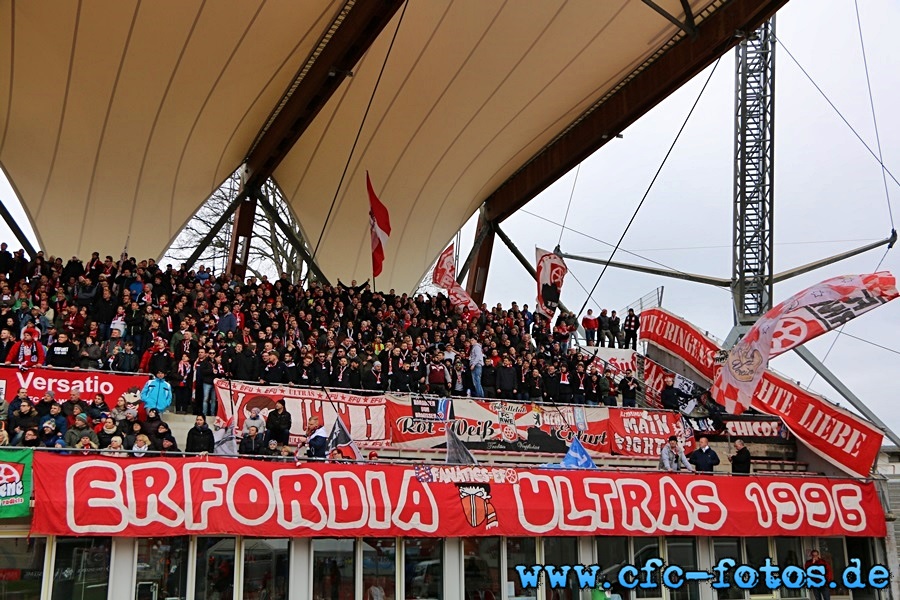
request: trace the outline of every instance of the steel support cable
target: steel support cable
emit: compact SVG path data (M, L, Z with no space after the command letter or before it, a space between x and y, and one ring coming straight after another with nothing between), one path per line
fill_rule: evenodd
M889 168L881 161L876 153L849 122L836 106L804 68L780 39L776 35L775 39L786 53L835 112L873 157L877 160L891 180L900 187L900 180L897 179Z
M568 216L573 199L581 166L582 163L579 163L576 169L575 176L568 201L563 221L561 226L559 239L558 240L557 247L561 244L562 238L565 231Z
M581 314L584 310L589 300L603 276L625 237L658 178L668 159L671 155L686 126L699 103L713 76L721 60L721 56L715 63L674 139L635 210L605 264L581 308L577 314Z
M850 124L826 95L780 40L779 42L791 58L804 74L861 142L878 161L881 168L887 206L892 229L894 228L894 223L887 177L889 173L892 180L900 185L884 164L877 119L871 85L871 80L867 60L859 10L858 0L854 0L854 4L867 87L869 101L876 138L877 155L865 142L860 135ZM837 330L838 335L833 338L821 362L824 365L834 348L841 335L853 336L844 332L844 323ZM875 268L875 273L879 270L891 247L887 247ZM807 391L811 387L819 374L815 372L806 387Z
M311 259L315 260L317 252L322 240L350 165L374 99L396 39L407 8L409 4L409 0L404 5L399 18L397 26L394 32L382 65L365 110L359 127L347 159L346 163L323 224L315 246L311 255Z
M877 119L868 66L859 10L858 0L855 0L855 6L858 29L868 93L874 128L878 153L886 199L892 230L894 227L894 222L888 184L883 160L883 156Z

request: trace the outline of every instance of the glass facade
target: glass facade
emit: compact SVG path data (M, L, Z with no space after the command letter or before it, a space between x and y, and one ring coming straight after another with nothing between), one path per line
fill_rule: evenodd
M353 600L355 596L355 539L346 539L318 538L312 541L313 562L312 595L313 600Z
M135 600L154 600L161 598L182 600L188 596L186 586L188 567L189 537L175 537L173 538L141 538L137 540L137 552Z
M778 565L781 572L789 566L794 566L802 568L804 563L802 544L800 538L775 538L775 555L774 560ZM780 592L781 598L799 598L804 597L806 590L781 588Z
M493 537L486 537L482 538L464 538L463 543L463 574L465 597L479 598L500 598L500 562L501 538Z
M537 538L506 538L506 553L507 559L506 578L503 584L506 588L508 598L537 598L537 591L533 588L523 589L516 566L523 565L529 567L536 564L536 552Z
M769 538L745 538L744 542L745 550L745 562L749 565L758 568L764 564L766 558L770 558L772 555L769 545ZM764 578L759 578L757 585L749 591L752 596L772 596L773 592L764 585Z
M108 591L111 544L111 538L88 538L60 537L56 540L56 553L54 567L52 600L106 600Z
M882 600L886 594L873 589L846 589L840 576L852 558L859 560L863 575L884 556L883 541L867 538L757 538L672 536L658 537L594 536L592 557L580 555L585 539L577 537L481 537L450 541L436 538L284 539L205 537L141 538L116 544L112 538L30 537L8 535L0 538L0 600L64 599L101 600L110 597L139 600L286 600L293 598L320 600L561 600L581 598L577 575L570 572L565 581L553 586L545 571L539 578L540 587L523 588L517 566L598 564L600 581L609 581L608 600L700 600L703 584L688 583L679 589L660 588L658 571L654 576L656 587L628 590L617 584L620 570L631 563L640 569L652 558L660 557L666 565L677 565L686 570L711 570L722 558L759 567L769 558L781 570L791 566L802 567L814 547L831 566L836 586L830 593L834 600ZM761 583L751 590L741 590L735 586L711 592L719 600L785 600L811 597L808 590L768 589ZM453 575L445 590L445 573ZM52 569L44 563L53 556ZM297 589L288 589L292 579ZM51 539L56 548L47 548Z
M741 539L731 537L713 538L713 565L717 564L721 559L733 559L737 565L743 563L743 555L741 547ZM719 600L735 600L744 598L744 592L733 586L717 590L716 593ZM730 574L726 574L723 578L725 582L731 583L734 579Z
M289 550L289 539L282 539L243 538L243 573L242 596L243 600L285 600L288 596Z
M542 539L543 547L543 562L547 565L580 565L578 554L578 537L547 537ZM543 597L549 600L576 598L580 595L576 575L570 572L565 580L565 586L558 585L552 588L546 572L544 576L544 592Z
M666 563L682 567L685 571L696 570L698 566L696 537L667 537L666 542ZM691 582L678 589L669 590L669 600L699 600L699 583Z
M36 598L40 597L46 550L46 538L0 538L0 589L0 600L12 600Z
M659 545L659 538L655 537L632 537L633 551L633 563L640 571L650 558L658 558L662 557ZM663 592L660 584L658 571L651 580L656 587L644 588L639 587L635 590L637 598L662 598Z
M631 591L618 585L618 575L623 566L630 563L629 538L622 536L607 536L597 538L597 563L600 568L600 575L601 582L609 582L611 586L610 592L621 596L623 600L629 600Z
M233 598L234 592L235 558L235 538L225 537L197 537L195 595L195 600L215 600L220 598L229 599Z
M435 600L443 600L443 540L432 538L408 538L403 540L404 552L404 564L405 598L409 600L424 598Z
M832 538L819 538L819 545L818 549L822 558L830 565L836 585L831 591L831 596L845 596L849 595L849 591L844 585L840 576L847 564L844 546L844 538L838 537Z
M364 600L394 600L396 584L396 538L364 538L362 542L363 546L363 571L362 575L363 595Z

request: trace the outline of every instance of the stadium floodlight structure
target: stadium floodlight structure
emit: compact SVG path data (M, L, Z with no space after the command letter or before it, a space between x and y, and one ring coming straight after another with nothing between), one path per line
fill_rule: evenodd
M774 129L775 107L775 17L745 37L736 48L735 91L735 131L733 219L733 258L732 278L728 279L562 253L563 258L732 289L734 324L722 348L730 349L759 318L771 309L774 284L883 246L893 247L898 237L894 229L887 238L779 273L774 273ZM872 412L847 386L804 346L792 349L799 357L866 418L878 426L893 443L900 446L900 437Z
M736 50L734 165L733 256L733 272L732 279L736 324L751 324L771 308L773 291L774 160L775 80L775 17L739 43Z

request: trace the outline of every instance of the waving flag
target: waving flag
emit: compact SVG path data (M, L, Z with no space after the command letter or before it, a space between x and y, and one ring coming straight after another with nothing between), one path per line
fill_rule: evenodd
M370 219L371 238L373 273L373 278L381 275L385 254L384 250L391 231L389 215L387 208L383 205L375 193L367 171L367 188L370 205L369 215Z
M477 465L478 462L453 430L450 422L445 422L447 454L446 459L446 464L467 465Z
M330 458L334 458L333 454L336 450L342 459L357 460L362 460L362 454L356 444L352 439L349 432L339 416L335 421L331 432L327 440L326 451L326 455Z
M898 297L895 278L888 271L873 274L841 276L821 282L793 296L766 313L729 352L723 367L716 376L711 392L715 400L733 414L739 414L749 407L757 387L763 377L770 359L834 329L855 318Z
M598 468L578 437L573 437L566 455L563 458L560 463L552 463L540 465L546 468L579 469L596 469Z
M560 301L562 285L567 271L567 266L561 257L554 253L536 248L536 269L538 290L536 307L535 311L551 319L555 313Z
M480 313L478 306L461 285L456 280L455 267L453 254L454 246L452 243L440 256L433 272L432 281L436 286L447 290L450 301L453 306L462 306L466 308L472 313L476 314Z

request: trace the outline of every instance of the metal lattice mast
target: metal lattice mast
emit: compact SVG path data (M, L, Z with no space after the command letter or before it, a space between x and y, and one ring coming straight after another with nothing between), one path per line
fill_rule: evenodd
M733 235L733 285L736 324L751 324L771 307L773 273L774 156L775 46L775 21L774 17L739 44L736 50L734 226Z

